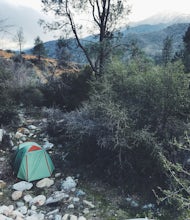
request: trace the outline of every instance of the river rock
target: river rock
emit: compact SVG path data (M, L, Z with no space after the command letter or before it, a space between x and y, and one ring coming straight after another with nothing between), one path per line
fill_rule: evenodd
M18 208L24 206L24 202L20 201L19 201L15 203L17 204L16 205Z
M2 142L4 134L5 134L5 130L4 129L0 129L0 144Z
M27 220L44 220L45 219L44 214L40 213L36 214L35 214L31 216L28 216L24 219Z
M30 201L30 205L36 205L40 206L44 205L46 201L46 197L43 195L39 195L35 197Z
M62 218L62 220L68 220L69 218L69 214L65 214Z
M14 191L11 196L13 198L11 199L15 201L21 198L22 196L22 191Z
M53 180L49 178L45 178L37 182L36 187L41 188L45 188L45 187L49 188L50 186L54 184L54 180Z
M77 216L73 215L70 215L70 220L77 220L78 219Z
M27 129L27 128L22 127L20 128L19 129L18 127L17 132L27 135L31 132Z
M61 176L61 173L56 173L55 176L55 178L57 178Z
M13 185L13 189L14 189L18 191L22 191L31 189L33 186L33 184L25 181L20 181L22 182L19 182Z
M66 180L64 180L61 186L62 189L68 192L76 190L75 189L77 184L73 178L69 176L69 177L66 178Z
M33 199L31 195L28 194L24 196L24 200L25 202L30 203L31 200Z
M95 209L95 205L91 203L93 202L91 202L86 200L83 200L83 204L87 205L88 207L93 209L94 207Z
M0 206L0 214L2 214L6 216L10 216L12 213L14 209L14 206L12 205L8 206L4 205L2 206Z
M15 209L12 213L12 217L15 219L20 218L24 218L24 216L20 211L16 210Z
M64 199L69 198L69 195L67 194L62 191L58 191L54 192L46 201L46 204L49 204L58 202Z
M33 125L29 125L28 128L28 129L32 130L36 130L37 128L37 127Z
M15 209L24 215L27 213L28 209L26 206L22 206L17 209Z
M45 150L49 150L53 148L54 146L54 144L49 142L50 141L46 141L43 145L43 147Z
M13 219L6 216L2 214L0 214L0 220L13 220Z
M56 214L54 219L57 220L62 220L62 216L57 214L57 216Z
M25 137L25 135L17 131L15 135L16 140L17 139L22 139L20 138Z
M86 214L84 215L89 214L90 210L89 212L89 208L85 208L83 211L83 214Z
M2 180L0 180L0 189L2 189L6 187L6 182L5 182Z
M67 208L70 209L74 209L74 204L70 204L70 206L69 204Z
M83 216L81 216L77 219L80 220L85 220L87 219Z

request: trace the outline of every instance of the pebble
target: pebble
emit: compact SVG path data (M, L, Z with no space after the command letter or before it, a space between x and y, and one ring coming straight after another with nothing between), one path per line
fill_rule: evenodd
M77 219L80 220L85 220L87 219L83 216L81 216Z
M72 204L70 204L70 206L69 204L67 208L70 209L74 209L74 205Z
M68 220L69 218L69 214L65 214L62 218L62 220Z
M88 206L93 209L94 207L95 209L95 205L91 203L93 202L91 202L86 200L83 200L83 204L87 205Z
M16 201L17 200L21 198L22 196L22 191L14 191L11 196L12 200Z
M70 220L77 220L78 219L77 216L73 215L70 215Z
M0 189L2 189L6 187L6 182L5 182L2 180L0 180Z
M28 194L24 196L24 201L28 203L33 199L31 195Z

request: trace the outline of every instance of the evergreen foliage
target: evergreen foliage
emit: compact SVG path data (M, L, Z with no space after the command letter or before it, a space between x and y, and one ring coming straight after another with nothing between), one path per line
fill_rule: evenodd
M47 53L44 45L42 40L41 40L39 36L37 36L34 43L34 47L32 53L37 56L39 61L40 61L42 56L46 56Z

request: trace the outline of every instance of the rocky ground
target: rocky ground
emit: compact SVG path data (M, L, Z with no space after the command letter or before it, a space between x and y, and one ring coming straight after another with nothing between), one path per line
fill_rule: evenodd
M144 217L154 208L154 204L139 204L138 199L134 197L126 195L124 198L118 190L96 181L85 181L80 178L80 174L65 172L59 165L65 161L60 159L60 146L56 146L48 140L50 139L43 128L48 119L38 117L37 113L35 117L22 111L19 113L20 121L19 126L12 126L11 129L0 129L0 220L10 220L14 219L19 220L42 220L46 219L59 220L109 220L120 220L128 219L133 215L128 212L127 207L144 210ZM48 152L52 158L55 165L55 170L53 174L50 178L45 178L41 180L30 183L17 179L12 170L11 163L13 153L19 144L26 141L34 141L43 146Z

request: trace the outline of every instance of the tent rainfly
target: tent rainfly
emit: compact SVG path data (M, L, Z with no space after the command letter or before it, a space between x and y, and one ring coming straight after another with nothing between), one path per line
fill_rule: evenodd
M16 150L13 162L13 169L18 178L28 181L28 182L40 179L51 176L52 173L54 169L54 166L52 161L50 157L46 151L41 146L34 142L25 142L21 144L20 144L17 150Z

